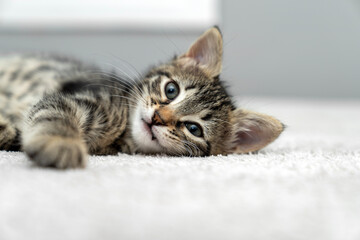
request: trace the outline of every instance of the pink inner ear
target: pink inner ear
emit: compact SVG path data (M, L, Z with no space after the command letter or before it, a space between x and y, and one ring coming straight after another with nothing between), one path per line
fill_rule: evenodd
M231 147L231 151L237 153L244 153L253 152L258 150L264 147L276 139L280 134L283 130L283 126L280 121L272 117L267 115L254 112L237 109L234 113L234 124L232 132L231 144L233 144Z
M213 28L207 31L194 42L186 53L177 59L177 63L185 67L189 66L194 67L194 66L198 67L211 77L217 76L221 73L222 61L222 38L220 33L217 29Z
M236 137L234 142L233 143L238 146L240 145L242 149L243 148L252 148L252 146L257 146L260 142L264 140L264 139L261 138L267 138L266 134L264 134L264 132L262 137L261 131L259 127L255 125L248 127L248 129L247 130L243 130L236 132Z
M250 145L255 144L261 140L259 136L255 133L252 131L240 131L236 133L236 138L234 142L233 143L237 145Z
M194 59L195 59L197 63L200 63L204 61L204 58L202 54L197 55Z
M271 139L274 134L271 129L265 128L267 127L261 126L258 122L258 124L251 125L249 126L245 129L238 130L235 135L235 140L233 141L234 147L235 150L236 148L236 152L241 152L243 153L256 151L262 148L272 141Z
M187 54L187 58L188 57L195 59L196 62L202 64L206 64L208 52L206 52L211 50L209 50L208 41L205 39L200 39L202 40L198 40L198 42L194 45L191 48Z

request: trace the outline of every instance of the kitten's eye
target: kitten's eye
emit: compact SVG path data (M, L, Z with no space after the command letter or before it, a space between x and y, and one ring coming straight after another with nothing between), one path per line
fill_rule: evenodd
M174 82L170 82L166 84L165 89L165 94L168 99L171 100L175 99L178 96L179 92L179 86Z
M186 122L185 125L187 129L188 129L190 133L197 137L202 137L203 135L201 127L197 124L196 123Z

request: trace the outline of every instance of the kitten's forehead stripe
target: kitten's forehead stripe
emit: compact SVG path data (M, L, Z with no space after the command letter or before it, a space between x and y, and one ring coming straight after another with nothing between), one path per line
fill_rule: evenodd
M212 118L212 114L210 113L206 114L205 116L201 118L203 121L207 121L211 119Z
M157 71L157 75L161 75L165 76L170 79L171 77L170 73L162 71Z
M195 94L188 94L188 97L183 105L178 107L184 115L189 114L195 114L200 112L205 109L213 111L218 111L223 108L233 108L231 99L227 94L225 90L217 80L207 85L203 84L199 84L199 86ZM209 116L204 116L207 121L213 116L207 115Z
M165 76L170 79L171 78L171 74L170 73L163 70L156 70L158 71L151 72L145 77L147 78L151 78L155 76Z
M195 89L197 87L194 85L189 85L185 87L185 90Z
M157 91L158 92L157 90L159 89L161 81L161 77L159 76L158 78L151 82L151 86L153 91Z

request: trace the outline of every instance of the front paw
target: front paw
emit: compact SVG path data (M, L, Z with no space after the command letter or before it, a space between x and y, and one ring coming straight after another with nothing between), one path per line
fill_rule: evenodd
M35 163L40 166L49 167L53 167L61 169L72 168L82 168L86 166L87 160L87 152L85 144L81 140L77 139L60 137L61 136L41 136L31 140L30 142L24 145L24 150L29 157L31 161Z

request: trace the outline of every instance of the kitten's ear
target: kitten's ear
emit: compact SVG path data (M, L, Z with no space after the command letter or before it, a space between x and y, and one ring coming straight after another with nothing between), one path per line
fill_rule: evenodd
M275 140L280 134L284 129L284 125L278 120L272 117L267 115L249 111L240 109L233 110L233 115L231 120L233 128L231 134L232 134L229 145L230 147L230 153L244 153L253 152L258 150L264 147Z
M177 60L180 64L187 66L194 65L198 66L204 70L211 77L216 77L221 73L222 63L223 42L221 33L218 27L213 27L208 30L204 33L195 41L184 55L180 56Z

